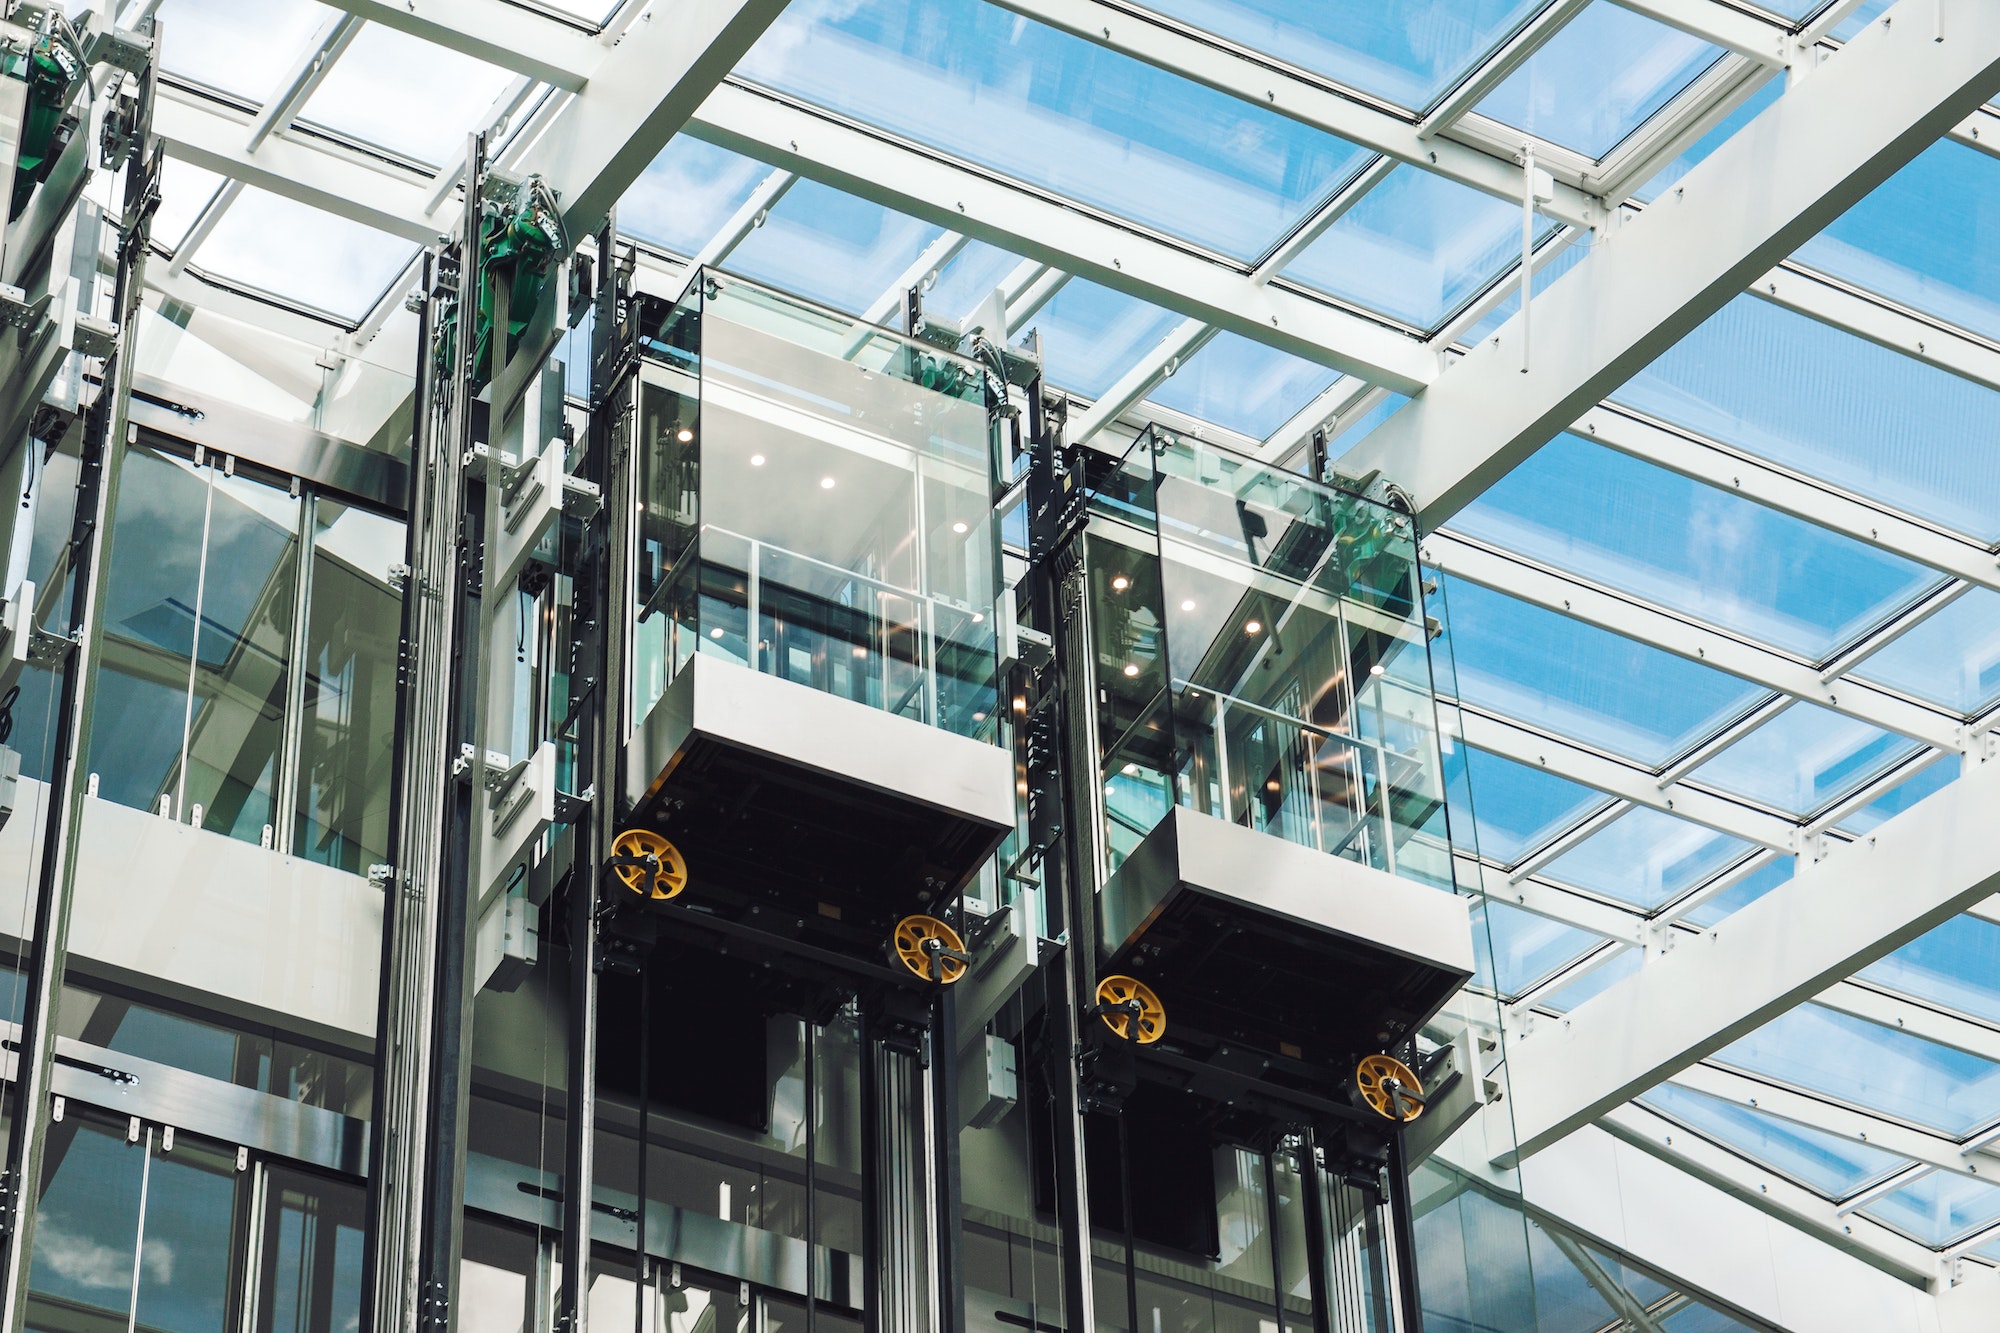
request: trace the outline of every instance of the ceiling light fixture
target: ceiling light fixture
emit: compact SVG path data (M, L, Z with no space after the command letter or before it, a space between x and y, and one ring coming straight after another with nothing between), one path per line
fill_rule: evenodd
M694 433L691 428L682 427L677 434L677 438L680 443L689 443L693 441L694 437Z
M764 455L760 454L754 454L749 458L750 465L754 467L760 467L764 466L766 459Z
M835 479L829 475L821 478L820 485L821 489L826 490L834 489L836 483Z
M1131 581L1127 575L1121 574L1112 577L1111 586L1113 590L1123 592L1130 587Z
M1180 609L1185 612L1191 612L1195 610L1197 605L1195 601L1191 599L1185 599L1180 604Z
M1138 675L1140 669L1137 664L1129 663L1123 667L1123 673L1128 677L1134 677Z
M1253 619L1246 622L1244 626L1245 633L1249 635L1256 635L1260 633L1263 627L1259 620Z
M968 530L968 526L965 522L961 521L952 523L952 531L956 534L964 535Z
M1370 674L1373 676L1381 676L1385 674L1386 668L1383 663L1377 662L1370 667Z

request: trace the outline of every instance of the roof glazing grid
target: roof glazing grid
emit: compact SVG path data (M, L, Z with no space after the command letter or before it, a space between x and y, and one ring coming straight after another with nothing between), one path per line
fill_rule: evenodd
M1801 818L1833 803L1921 749L1918 743L1811 703L1795 702L1693 771L1693 779L1752 799Z
M365 316L418 251L412 243L253 187L246 187L194 254L193 262L213 276L271 292L353 323Z
M812 181L802 180L791 186L769 213L763 225L753 230L722 262L727 269L836 308L859 313L890 289L926 246L942 234L942 229Z
M2000 699L2000 593L1974 588L1922 621L1854 668L1855 674L1932 701L1967 716L1983 713Z
M1355 89L1380 96L1412 110L1427 109L1548 0L1459 0L1449 5L1430 0L1328 0L1304 5L1292 0L1151 0L1149 8L1250 48L1279 56L1289 63Z
M166 71L258 103L266 100L305 50L317 31L337 16L329 7L306 0L164 0L158 12L163 35L162 64Z
M1265 439L1341 378L1334 370L1226 332L1218 334L1151 392L1149 401L1255 439Z
M1908 1158L1834 1134L1783 1120L1775 1116L1669 1082L1649 1090L1638 1099L1643 1106L1833 1200L1848 1198L1909 1164Z
M1264 253L1313 207L1363 166L1369 155L1355 146L1259 107L976 0L802 0L789 8L738 66L737 74L1029 183L1110 211L1247 262Z
M1644 950L1629 945L1610 951L1605 960L1586 965L1587 969L1571 980L1562 981L1551 989L1535 997L1534 1004L1560 1012L1569 1012L1589 1001L1617 982L1633 974L1644 964Z
M503 92L516 80L508 71L378 24L364 24L302 109L298 118L435 167L462 159L468 135L483 127Z
M1859 979L1909 997L1986 1022L2000 1024L2000 925L1974 916L1960 914L1859 972Z
M616 208L619 232L685 256L694 256L729 220L773 170L760 162L683 134L676 136L621 198Z
M1604 794L1536 767L1525 765L1468 745L1463 752L1472 799L1473 819L1479 854L1490 860L1510 867L1611 800Z
M1735 863L1754 850L1748 843L1650 808L1634 807L1550 862L1543 872L1546 877L1612 898L1650 913Z
M1543 447L1451 520L1450 528L1700 620L1816 661L1824 659L1940 581L1930 569L1704 483L1565 433Z
M1476 958L1474 985L1489 989L1510 1000L1532 990L1538 983L1571 965L1604 943L1603 937L1589 931L1515 908L1489 898L1473 906L1473 939Z
M1594 160L1602 160L1623 140L1724 55L1720 49L1680 31L1602 0L1595 0L1475 107L1479 113Z
M1836 826L1842 831L1857 836L1865 834L1955 780L1961 772L1962 762L1958 754L1942 754L1925 764L1911 776L1861 808L1841 818Z
M1284 270L1285 276L1418 328L1431 329L1519 262L1522 209L1517 205L1409 165L1400 165L1358 199ZM1556 228L1544 219L1538 226L1543 238Z
M160 186L161 201L153 217L151 243L170 251L176 249L223 184L224 178L215 173L168 156L163 162Z
M1955 1172L1934 1170L1858 1210L1862 1213L1933 1247L1946 1245L2000 1222L2000 1186Z
M1181 320L1174 313L1086 281L1072 278L1032 321L1032 327L1040 333L1049 379L1054 384L1092 400L1103 395L1133 363L1156 346Z

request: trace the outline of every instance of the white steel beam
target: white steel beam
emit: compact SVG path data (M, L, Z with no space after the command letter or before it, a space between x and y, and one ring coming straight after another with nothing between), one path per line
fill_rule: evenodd
M1517 343L1520 315L1354 448L1342 469L1356 474L1378 469L1414 495L1421 525L1433 529L1729 300L1964 118L2000 85L2000 8L1985 0L1923 0L1937 7L1936 23L1913 22L1873 25L1827 63L1787 92L1692 170L1669 198L1604 237L1594 252L1537 298L1539 342L1526 362Z
M797 180L796 174L778 169L770 173L758 184L730 218L699 248L690 261L691 269L721 265L730 253L767 220L769 210L777 204Z
M1399 161L1412 163L1489 194L1518 201L1523 173L1516 161L1458 143L1426 137L1407 113L1352 90L1345 90L1278 62L1283 58L1227 43L1166 17L1105 0L997 0L1004 8L1288 117ZM1600 202L1569 184L1558 183L1556 197L1546 207L1550 216L1585 228L1600 224L1604 213ZM1518 47L1521 60L1583 6L1584 0L1560 0L1561 16L1544 15L1498 58L1503 64Z
M1710 0L1619 0L1621 6L1645 15L1722 48L1744 55L1765 65L1783 65L1791 56L1791 33L1783 23Z
M1992 389L2000 390L2000 346L1955 328L1945 322L1898 306L1884 298L1788 262L1762 276L1750 291L1768 301Z
M1989 816L2000 800L2000 762L1969 757L1961 777L1863 838L1801 865L1794 878L1595 997L1559 1029L1545 1029L1510 1049L1512 1108L1519 1146L1505 1157L1527 1156L1924 933L2000 888L2000 825Z
M526 8L494 0L376 0L329 0L333 7L572 92L582 89L605 58L606 46L600 38ZM708 7L702 4L669 5L655 21L677 22L683 13Z
M1181 362L1192 355L1213 338L1215 330L1198 320L1188 319L1171 329L1157 345L1130 368L1084 413L1071 418L1070 436L1073 443L1086 443L1142 400L1177 369Z
M698 137L1174 310L1179 313L1409 394L1437 374L1437 354L1406 334L1280 284L1259 284L1245 269L1145 235L1053 196L920 150L775 96L725 82L689 122L689 131Z
M1816 664L1616 592L1446 530L1423 540L1425 562L1452 575L1753 682L1945 750L1962 750L1965 744L1964 728L1956 719L1937 709L1914 703L1856 679L1824 676Z

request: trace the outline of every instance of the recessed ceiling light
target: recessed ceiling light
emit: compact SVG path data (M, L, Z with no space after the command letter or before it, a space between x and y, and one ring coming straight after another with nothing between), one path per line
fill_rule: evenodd
M766 461L765 455L760 454L754 454L749 458L750 465L754 467L760 467L764 465Z
M1185 612L1190 612L1196 609L1196 602L1191 599L1185 599L1180 604L1180 609Z
M678 431L677 436L678 441L682 443L688 443L693 441L694 437L694 433L691 429L683 427Z
M1266 790L1274 793L1281 790L1280 783L1274 779L1266 782Z
M1130 578L1122 573L1112 578L1111 583L1113 590L1121 592L1127 590L1130 586Z
M1134 763L1127 762L1123 767L1122 772L1126 775L1137 775L1139 771L1138 766Z
M1140 670L1137 664L1127 663L1123 669L1123 673L1128 677L1134 677L1138 675Z
M710 634L713 639L721 639L724 635L724 630L720 627L711 628Z
M1381 676L1385 674L1386 668L1383 663L1377 662L1370 667L1370 674L1373 676Z
M837 483L832 476L824 476L820 482L820 488L828 490L833 489Z
M1263 627L1260 621L1253 619L1245 622L1244 629L1246 634L1253 635L1259 634Z
M952 523L952 531L956 534L965 534L968 530L968 526L965 522L961 521Z

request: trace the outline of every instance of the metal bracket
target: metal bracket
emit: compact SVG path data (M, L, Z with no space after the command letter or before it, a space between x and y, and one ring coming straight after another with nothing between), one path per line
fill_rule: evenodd
M115 349L120 331L118 324L80 313L74 321L74 350L86 356L101 358L108 357Z
M49 667L61 662L80 645L80 631L69 635L59 635L31 623L27 647L27 660L30 664L41 667Z
M36 328L47 318L54 298L54 291L46 292L31 302L21 288L0 282L0 324L26 331Z
M152 41L137 32L119 27L98 27L94 25L83 34L83 54L86 62L93 65L107 64L136 75L144 74L152 55Z

